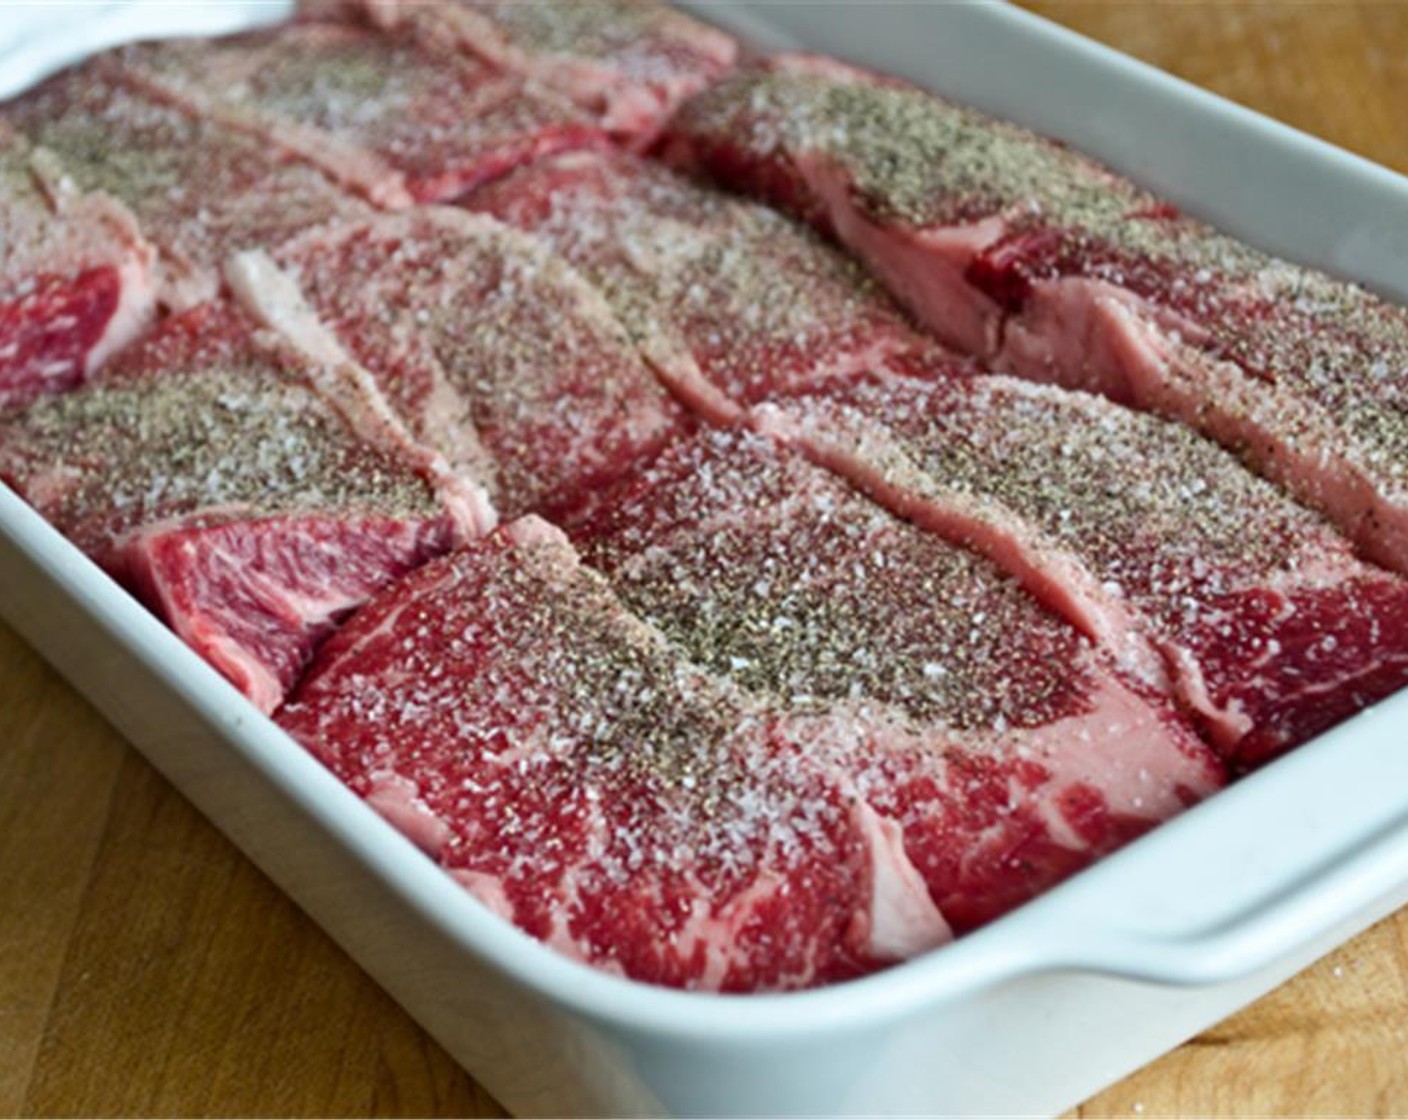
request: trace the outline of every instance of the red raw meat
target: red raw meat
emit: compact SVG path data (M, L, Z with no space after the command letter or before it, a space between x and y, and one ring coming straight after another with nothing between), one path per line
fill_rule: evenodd
M962 933L1013 908L1220 786L1222 767L1168 702L1127 680L1071 626L1046 611L989 563L891 515L805 459L755 435L713 432L676 445L647 467L597 497L567 525L586 562L603 571L627 606L678 644L692 659L792 717L788 732L803 749L849 775L875 810L902 823L906 849L951 928Z
M42 400L0 426L0 477L117 578L137 588L166 621L267 712L276 707L317 644L346 612L397 576L488 526L466 519L456 483L436 471L434 461L385 436L377 419L345 411L323 394L337 372L315 368L295 350L269 335L252 335L250 321L226 306L212 303L173 317L83 388Z
M1249 769L1408 684L1408 582L1361 562L1328 524L1243 468L1234 457L1181 426L1124 409L1100 398L994 375L941 385L889 384L760 410L760 424L799 440L815 457L847 475L899 514L984 552L1106 648L1121 665L1179 698L1229 763Z
M799 988L851 976L946 941L948 932L902 849L896 826L875 813L848 784L783 736L770 715L686 661L657 633L626 611L599 576L583 567L559 532L531 516L418 571L363 609L327 643L296 694L277 716L279 723L490 908L564 954L636 979L675 986L732 991Z
M626 470L636 458L657 448L685 422L679 407L660 386L600 294L540 240L488 218L455 209L429 208L316 230L275 253L321 317L351 354L374 375L383 393L418 439L444 453L453 467L487 482L495 505L504 516L547 511Z
M543 236L602 290L660 375L681 398L713 421L736 420L743 406L773 396L808 390L884 367L919 373L937 359L947 368L951 360L917 332L857 265L798 225L772 211L693 184L667 170L626 155L575 153L540 162L471 194L463 204Z
M292 515L257 519L180 518L138 528L124 541L119 564L128 583L190 646L266 712L274 711L300 676L317 645L374 592L450 548L456 537L444 519L426 520L412 516Z
M117 55L123 70L146 88L197 113L267 137L318 165L331 175L385 207L448 199L546 153L606 143L604 134L566 102L459 52L433 49L411 36L379 34L344 24L297 24L220 39L167 40L124 48Z
M374 213L369 205L332 184L319 170L270 149L267 142L213 121L203 120L121 85L109 57L66 72L5 107L8 116L55 159L54 178L66 177L81 191L105 194L125 205L161 256L156 269L159 300L179 310L213 298L221 288L220 268L227 256L239 250L278 243L312 226L338 218L348 219Z
M154 308L150 270L155 253L143 240L129 212L103 195L84 194L53 172L52 162L0 119L0 409L23 404L39 395L71 389L147 326Z
M1254 468L1329 515L1373 560L1408 573L1408 311L1388 305L1361 289L1272 258L1218 234L1071 150L902 84L819 58L792 55L770 59L702 93L682 109L664 146L670 157L813 219L857 252L900 300L947 340L1023 377L1094 391L1187 424L1244 457Z
M584 3L555 0L447 0L439 3L393 0L303 0L305 10L325 13L334 10L359 12L381 28L412 26L433 40L452 42L496 65L558 90L595 116L618 140L639 145L647 144L676 105L731 68L739 51L736 42L724 32L696 21L656 0L590 0Z

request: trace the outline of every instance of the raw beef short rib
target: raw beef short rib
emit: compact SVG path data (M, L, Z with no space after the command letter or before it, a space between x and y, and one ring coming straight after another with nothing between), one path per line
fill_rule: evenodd
M54 170L50 159L0 119L0 410L30 401L38 395L71 389L145 328L153 312L151 270L155 252L144 242L130 213L107 196L84 194Z
M602 290L659 374L681 398L712 421L731 422L747 404L887 367L918 374L935 358L937 347L918 333L857 265L797 224L763 206L742 202L627 155L575 153L537 163L469 195L463 204L543 236Z
M1362 563L1328 524L1243 468L1233 456L1176 424L1126 410L1098 397L994 375L948 383L875 385L759 411L762 426L794 438L819 460L841 471L902 516L982 551L1097 641L1130 671L1181 700L1230 764L1246 769L1291 748L1408 683L1408 581Z
M656 0L595 0L565 3L554 0L447 0L438 4L397 0L305 0L301 7L313 13L354 12L383 28L412 26L431 40L451 43L502 68L556 89L596 117L619 141L639 146L649 142L676 105L728 70L737 56L737 43L722 31L696 21Z
M785 714L797 745L849 776L874 808L902 824L906 850L950 926L960 934L1029 899L1220 786L1222 768L1171 705L1121 675L1106 656L987 562L897 518L799 455L752 434L710 432L676 445L624 482L594 497L567 525L586 561L604 572L624 602L703 665Z
M297 233L333 219L366 216L373 212L369 205L334 185L317 169L274 150L265 141L219 123L198 118L122 84L108 55L60 75L3 108L6 114L55 160L55 176L67 177L80 191L105 194L123 204L135 217L143 237L160 251L155 273L160 302L179 310L212 299L221 290L221 268L229 255L240 250L280 243Z
M818 58L786 54L759 64L696 97L677 117L664 147L675 162L698 168L814 220L858 253L898 298L940 335L1006 371L1091 391L1185 423L1234 451L1257 470L1329 515L1374 561L1408 573L1408 313L1350 284L1271 258L1179 214L1173 207L1064 147L942 100L923 90Z
M896 832L844 783L783 738L769 715L685 660L663 638L624 609L601 578L583 567L559 533L530 516L421 569L363 609L327 643L299 690L277 716L279 723L487 906L562 953L635 979L681 987L742 991L798 988L855 975L944 941L949 933L904 855Z
M116 55L124 71L146 88L197 113L261 135L309 160L381 206L402 207L418 202L447 200L548 152L606 143L604 135L574 108L549 93L458 52L432 49L408 35L387 35L345 25L297 24L220 39L168 40L125 48Z
M386 398L418 439L444 453L451 465L486 482L502 516L549 511L628 469L636 458L654 451L686 422L680 408L657 381L601 295L542 241L485 216L448 208L428 208L317 230L279 249L275 256L351 355L372 373Z
M143 599L265 712L277 706L316 646L344 615L387 582L485 527L467 522L426 459L417 459L399 444L367 434L372 425L343 411L314 386L328 378L285 343L265 334L255 335L246 316L225 305L210 303L174 317L108 367L99 378L68 394L41 400L0 426L0 476L55 526Z

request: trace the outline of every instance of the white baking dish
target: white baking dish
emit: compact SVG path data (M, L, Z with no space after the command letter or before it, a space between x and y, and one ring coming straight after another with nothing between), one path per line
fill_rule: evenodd
M489 914L285 736L12 494L0 486L0 612L103 710L170 779L312 915L510 1109L527 1114L1054 1113L1075 1103L1266 991L1332 946L1408 900L1408 694L1381 705L1204 804L1029 906L950 947L878 976L821 991L777 997L712 997L660 990L598 974L554 954ZM1210 96L1018 11L993 6L789 3L704 6L707 16L782 46L799 42L895 72L1072 141L1246 238L1408 299L1408 181ZM123 34L161 32L174 10L153 5L154 17L124 21ZM10 68L0 26L0 74ZM236 7L267 19L270 5Z

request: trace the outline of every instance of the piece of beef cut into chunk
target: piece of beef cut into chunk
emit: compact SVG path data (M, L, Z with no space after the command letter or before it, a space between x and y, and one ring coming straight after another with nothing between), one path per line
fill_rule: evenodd
M869 807L848 783L783 736L774 719L726 684L702 671L621 605L602 578L582 565L559 532L530 516L416 572L362 610L324 646L315 665L277 719L280 724L490 908L567 956L637 979L672 986L733 991L799 988L852 976L945 941L948 932L903 851L896 827Z
M1375 561L1408 573L1408 313L1350 284L1280 261L1215 232L1067 148L901 83L807 56L779 56L706 91L681 111L666 146L673 158L811 218L857 252L898 298L940 335L1008 372L1099 393L1187 424L1242 456L1252 467L1326 514Z
M294 24L225 38L169 40L126 47L116 55L125 71L150 89L199 113L260 134L304 157L380 205L396 207L448 199L545 153L606 142L603 133L568 103L476 59L421 43L410 34L389 35L344 24Z
M660 447L686 421L680 407L660 385L602 296L543 241L482 215L449 208L426 208L318 230L279 249L275 256L346 349L375 377L383 393L417 438L444 453L451 465L488 483L496 507L504 517L551 510L628 469L635 459Z
M5 107L6 114L55 159L55 172L84 192L102 192L122 203L136 218L143 236L160 252L156 268L159 301L174 309L184 309L215 297L221 290L221 267L231 253L281 242L308 228L338 218L365 216L374 212L370 205L331 182L317 169L269 146L267 141L211 120L196 117L121 83L109 57L102 57L53 79Z
M918 333L857 264L781 214L694 184L668 170L626 155L574 153L537 163L469 195L464 204L541 235L602 290L661 377L683 399L711 420L730 421L748 404L885 368L919 374L935 361L947 368L951 359Z
M566 523L586 561L605 573L624 602L701 663L788 715L799 746L851 776L873 808L901 823L906 850L952 929L963 933L1027 900L1221 785L1221 765L1169 702L1129 679L1072 626L1047 611L990 563L892 515L799 454L754 434L709 431L674 446L634 476L599 494Z
M142 597L181 637L267 712L277 706L318 644L342 617L383 585L485 526L467 522L430 457L387 436L374 417L359 417L316 388L330 376L273 336L253 334L250 321L233 308L210 303L170 319L87 385L62 396L42 399L0 425L0 476L59 530Z
M584 3L553 0L448 0L442 3L422 3L399 0L340 0L334 3L304 3L306 10L358 12L382 28L413 27L432 39L452 43L503 68L556 89L590 113L620 141L640 145L650 140L673 109L685 99L731 68L738 52L737 43L723 31L698 22L656 0L590 0Z
M71 389L147 326L154 308L150 271L154 256L127 210L107 196L83 193L57 173L46 156L0 118L0 409L22 404L39 395Z
M762 410L764 426L786 433L905 517L981 550L1094 638L1124 666L1180 699L1231 765L1246 769L1279 754L1408 683L1408 581L1361 562L1327 523L1248 471L1231 455L1177 424L1124 409L1098 397L996 375L943 385L889 384Z

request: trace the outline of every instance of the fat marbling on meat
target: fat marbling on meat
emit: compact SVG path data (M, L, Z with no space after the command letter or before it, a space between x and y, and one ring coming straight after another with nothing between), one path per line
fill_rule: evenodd
M900 300L942 337L1007 372L1099 393L1186 424L1235 452L1258 471L1325 513L1375 562L1408 573L1408 313L1351 284L1281 261L1217 232L1068 148L906 84L811 55L781 55L755 64L698 95L676 116L663 148L672 159L808 217L853 249Z

